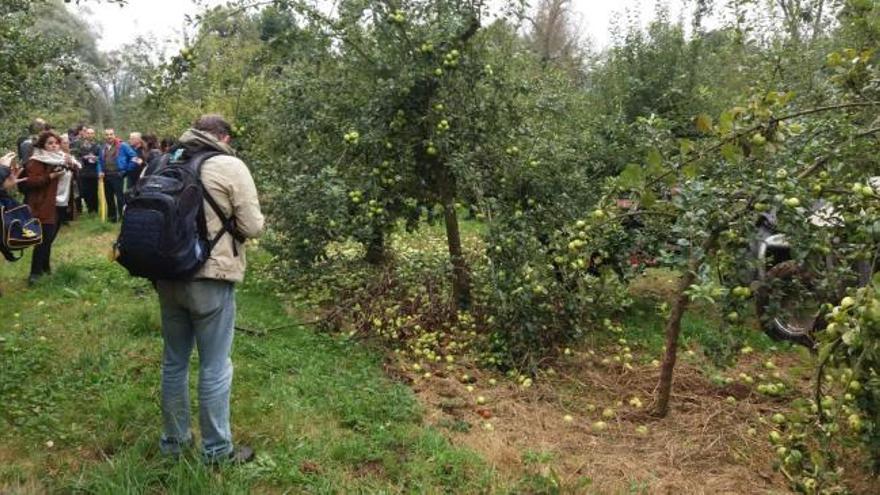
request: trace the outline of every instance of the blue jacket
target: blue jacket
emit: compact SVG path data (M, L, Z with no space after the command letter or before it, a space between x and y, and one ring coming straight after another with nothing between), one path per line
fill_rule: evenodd
M131 161L138 156L137 151L127 142L122 141L117 158L117 168L123 174L138 168L138 164Z
M116 158L116 169L120 174L124 174L129 171L137 168L137 165L130 160L138 156L137 151L128 143L124 141L118 141L118 152ZM97 169L98 174L104 173L105 163L105 157L104 159L106 145L102 145L100 149L98 160Z

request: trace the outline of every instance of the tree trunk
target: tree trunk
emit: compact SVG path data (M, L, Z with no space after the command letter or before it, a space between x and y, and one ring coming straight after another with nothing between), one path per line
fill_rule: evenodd
M824 12L824 0L821 0L816 8L816 12L814 17L813 30L811 34L812 40L814 43L818 38L822 29L822 23Z
M702 259L699 254L695 252L688 263L688 269L679 282L676 298L673 305L672 310L666 325L666 349L659 382L655 408L653 414L659 417L664 417L668 414L669 402L672 386L674 368L676 363L679 337L681 332L681 320L689 304L689 297L685 292L694 282L696 278L696 272L702 263Z
M795 45L799 45L801 38L800 25L803 9L799 0L778 0L778 3L782 10L784 15L784 22L791 38Z
M673 381L673 377L677 356L679 338L681 331L681 321L689 303L689 298L685 292L695 282L698 271L711 250L715 244L722 229L714 229L699 250L692 250L686 271L679 282L675 300L666 327L666 350L660 376L653 415L662 418L668 414L669 404Z
M387 261L387 256L385 248L385 237L383 232L377 228L372 233L372 235L366 245L367 251L366 250L365 260L372 265L380 265Z
M444 201L444 217L446 229L448 247L451 261L453 268L453 295L457 305L461 309L469 309L471 302L471 286L470 273L464 257L461 240L460 230L455 205L453 201Z

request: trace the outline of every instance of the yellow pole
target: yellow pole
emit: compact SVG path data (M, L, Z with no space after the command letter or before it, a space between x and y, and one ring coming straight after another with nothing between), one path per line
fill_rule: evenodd
M107 207L106 196L104 186L104 178L99 176L98 183L98 213L101 221L106 223L107 217Z

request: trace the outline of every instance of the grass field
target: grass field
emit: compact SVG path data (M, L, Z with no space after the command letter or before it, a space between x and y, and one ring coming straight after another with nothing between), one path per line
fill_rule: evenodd
M683 345L670 417L658 421L645 415L659 376L656 361L663 349L663 323L653 307L674 281L674 274L654 270L630 287L636 303L620 316L621 334L598 331L542 369L529 389L514 380L461 359L452 369L437 366L429 378L411 370L411 364L372 342L325 334L298 323L286 301L296 299L297 287L280 287L253 275L267 272L268 254L249 250L252 275L238 290L239 319L234 352L233 429L235 440L255 447L259 457L253 464L220 470L203 467L196 450L177 462L159 455L160 426L159 393L161 342L156 296L147 282L129 277L121 267L107 260L114 229L89 219L62 230L53 256L54 273L29 289L25 283L30 260L0 264L0 494L39 493L500 493L556 494L605 493L786 493L788 481L771 467L776 455L766 436L775 427L765 419L774 412L790 412L792 400L808 392L813 367L810 353L777 345L747 325L724 328L711 311L690 311L683 324ZM759 381L786 381L786 392L778 397L763 396L741 380L745 374ZM416 250L443 249L441 234L434 229L412 241ZM872 493L855 456L848 474L856 493ZM194 361L191 374L192 398L196 398ZM606 430L596 431L595 421L607 422Z
M290 319L272 288L251 279L238 289L239 325L255 333L238 332L234 352L233 429L236 440L252 445L258 453L258 462L234 469L214 470L203 467L195 451L177 463L161 457L157 448L160 433L159 390L161 346L157 300L148 282L130 278L121 267L108 261L107 253L115 236L110 227L87 219L61 231L53 257L54 274L30 289L25 286L29 259L0 265L2 324L0 328L0 493L82 492L87 493L343 493L481 492L496 484L493 469L467 449L453 447L438 431L422 426L422 410L410 390L385 378L380 355L356 344L310 331ZM197 363L192 364L193 398ZM251 261L260 263L259 252Z

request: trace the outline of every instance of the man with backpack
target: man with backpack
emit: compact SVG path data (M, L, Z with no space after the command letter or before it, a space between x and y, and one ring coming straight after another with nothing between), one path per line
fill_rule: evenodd
M234 284L243 280L246 266L243 240L260 236L264 223L253 178L247 167L235 154L230 145L231 126L219 115L204 115L181 137L179 146L170 153L158 173L174 175L189 166L194 172L203 196L198 202L199 217L194 220L200 231L196 254L206 247L208 253L193 276L180 279L163 279L160 274L153 274L160 302L164 348L162 372L162 409L164 429L161 445L163 453L177 456L192 440L188 391L189 360L194 345L199 349L199 417L203 458L211 464L248 462L254 458L253 450L245 446L233 446L230 424L230 394L233 370L230 358L236 310ZM124 218L119 248L121 259L126 256L126 249L139 249L136 241L144 236L150 221L156 217L155 202L138 200L159 190L146 179L143 188L136 186ZM161 260L181 259L176 251ZM134 241L126 240L127 231L134 237ZM167 183L157 178L156 186Z

